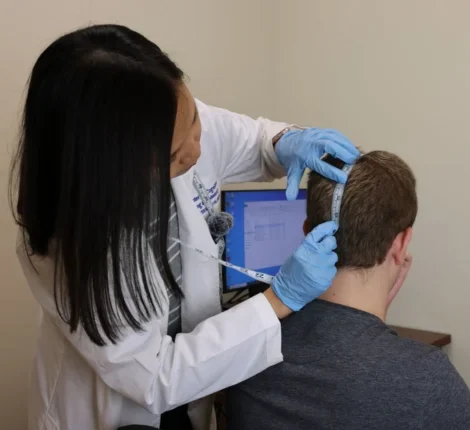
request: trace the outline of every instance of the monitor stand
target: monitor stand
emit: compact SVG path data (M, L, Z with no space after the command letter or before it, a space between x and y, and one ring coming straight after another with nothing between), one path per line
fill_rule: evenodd
M252 297L260 293L262 293L269 288L269 285L261 282L253 282L255 283L250 283L248 287L249 295L251 297Z
M249 297L250 298L260 293L262 293L269 288L269 285L259 282L253 282L246 285L246 288L235 291L235 294L229 299L223 302L222 306L223 310L227 310L236 305L242 302Z

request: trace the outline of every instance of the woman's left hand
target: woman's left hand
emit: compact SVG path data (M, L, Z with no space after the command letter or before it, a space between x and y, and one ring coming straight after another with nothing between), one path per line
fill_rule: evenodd
M354 163L360 155L359 151L347 138L337 131L330 129L311 128L303 130L293 130L288 132L276 143L275 150L277 156L281 164L287 171L287 185L286 196L288 200L295 200L297 197L301 180L306 167L336 182L345 183L347 176L343 171L330 165L320 158L326 153L348 164Z
M292 255L282 265L271 286L273 292L286 307L293 311L298 311L310 302L323 294L330 286L337 272L336 267L338 256L334 251L337 245L335 234L338 227L332 220L316 226L312 231L308 233L301 244ZM279 317L278 311L273 305L273 308Z

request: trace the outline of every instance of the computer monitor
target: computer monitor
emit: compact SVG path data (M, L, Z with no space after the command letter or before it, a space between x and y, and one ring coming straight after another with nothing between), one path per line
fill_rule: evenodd
M253 190L223 191L222 196L222 209L234 216L234 226L226 236L226 243L224 259L233 264L272 275L276 275L284 261L293 253L303 240L304 236L302 225L306 217L306 190L300 190L298 199L294 201L286 201L285 190L270 190ZM223 267L224 292L253 287L260 284L244 274L229 268Z

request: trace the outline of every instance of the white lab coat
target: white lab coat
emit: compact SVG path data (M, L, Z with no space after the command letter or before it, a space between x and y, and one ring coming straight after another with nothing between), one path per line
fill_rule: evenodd
M56 312L53 295L53 265L51 259L33 258L35 270L31 266L21 242L18 242L18 255L30 287L42 310L30 390L29 407L29 430L116 430L120 425L143 424L158 427L161 413L190 401L188 409L195 430L215 429L211 394L248 378L282 360L280 323L264 295L259 295L228 311L220 314L218 264L213 261L182 247L184 299L182 303L182 326L184 334L178 335L174 343L167 335L168 300L164 286L153 262L149 262L149 267L155 274L164 294L163 314L146 325L144 332L138 333L128 330L120 343L99 348L82 332L71 334ZM202 125L201 156L195 167L215 203L220 199L220 186L226 183L267 180L283 176L285 172L277 162L271 138L287 125L262 119L256 120L197 102ZM194 168L172 181L178 210L181 240L217 256L217 250L197 202L197 195L192 183Z

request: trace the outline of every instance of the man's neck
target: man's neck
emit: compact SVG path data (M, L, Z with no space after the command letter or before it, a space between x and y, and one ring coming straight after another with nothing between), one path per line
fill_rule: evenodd
M320 298L327 301L358 309L376 316L385 322L387 308L387 302L388 292L387 283L379 270L373 269L365 271L360 271L349 269L340 269L331 286Z

